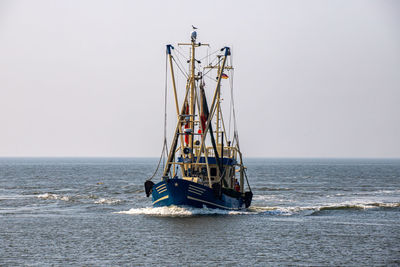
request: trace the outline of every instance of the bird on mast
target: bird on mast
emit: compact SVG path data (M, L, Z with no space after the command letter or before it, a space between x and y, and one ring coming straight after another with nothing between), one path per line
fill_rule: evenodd
M194 42L195 42L197 37L197 33L196 31L198 28L192 25L192 28L193 30L191 34L191 41Z

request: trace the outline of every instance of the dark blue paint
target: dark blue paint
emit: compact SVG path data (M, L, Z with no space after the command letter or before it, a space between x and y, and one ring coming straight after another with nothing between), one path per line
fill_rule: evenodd
M169 179L169 180L158 183L153 186L152 194L152 198L153 202L154 202L163 197L168 195L168 198L157 202L152 206L158 207L175 205L178 206L189 206L199 208L206 207L210 208L231 209L239 209L244 208L244 203L243 198L240 197L239 199L222 194L221 199L215 197L213 190L211 188L189 181L182 179ZM203 189L205 191L200 195L189 191L189 185L199 188ZM155 188L159 187L165 183L167 190L163 192L159 193ZM189 198L192 197L203 201L205 202L198 201Z

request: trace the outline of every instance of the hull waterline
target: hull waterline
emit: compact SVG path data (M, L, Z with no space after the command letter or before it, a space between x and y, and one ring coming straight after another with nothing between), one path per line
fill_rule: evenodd
M197 208L201 208L205 207L210 208L216 208L230 210L237 210L246 208L245 198L241 196L236 197L230 196L223 192L219 194L210 188L193 182L182 179L167 179L169 180L160 182L154 185L152 189L152 198L154 207L171 206L173 205L178 206L188 206Z

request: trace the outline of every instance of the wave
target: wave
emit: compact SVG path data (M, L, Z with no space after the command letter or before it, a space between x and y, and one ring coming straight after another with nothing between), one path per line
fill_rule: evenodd
M261 187L256 189L258 190L256 191L291 191L295 189L289 188L277 188L265 187Z
M121 200L120 199L106 198L101 198L93 202L96 204L116 204L121 202Z
M372 202L364 201L356 202L352 202L334 203L312 206L292 206L280 207L258 206L251 206L248 211L259 214L274 215L282 215L284 216L300 214L303 215L317 215L324 211L357 210L378 209L376 208L389 209L395 209L400 208L400 202Z
M46 194L42 194L35 196L38 198L42 199L57 200L70 201L71 199L70 197L66 196L59 195L50 193L44 193Z
M362 210L366 209L379 208L396 208L400 207L400 203L395 203L397 202L391 203L384 203L372 202L368 202L366 203L344 203L336 205L333 205L323 206L318 209L319 211L328 210L338 210L355 209Z
M253 200L269 200L276 199L276 195L258 195L260 194L256 195L253 196Z
M282 216L303 215L308 216L317 215L325 211L354 210L362 210L376 208L400 208L400 202L388 203L373 202L357 203L345 202L343 203L329 204L317 206L294 206L282 207L260 206L252 206L247 209L236 211L223 210L219 209L183 207L176 206L162 207L155 207L133 208L127 211L114 212L118 214L139 215L147 215L163 217L184 217L204 215L263 215Z
M376 193L389 194L395 194L400 193L400 190L379 190L377 191L376 192Z
M145 186L139 185L129 185L124 187L123 188L123 192L127 194L137 194L141 193L140 194L145 192L144 187Z
M293 215L294 211L294 209L290 207L272 207L264 206L266 207L260 206L250 206L248 209L248 211L252 212L252 214L258 214L271 215L275 215L286 216Z
M328 204L319 206L299 207L298 211L311 211L311 215L318 215L324 212L335 211L349 211L360 210L377 209L381 208L388 209L395 209L400 207L400 202L370 202L366 201L362 202L352 201L347 202Z
M139 215L150 215L164 217L184 217L204 215L255 215L259 214L280 215L291 215L292 213L289 208L266 207L252 206L247 209L232 211L219 209L201 208L185 207L173 206L167 207L153 207L137 208L133 208L127 211L114 212L118 214Z
M172 206L167 207L153 207L137 208L133 208L127 211L114 212L118 214L139 215L149 215L163 217L185 217L207 215L238 215L251 214L251 211L244 210L242 211L233 211L217 209L201 208L184 207Z
M43 193L45 194L40 194L35 197L37 198L47 200L59 200L69 202L79 202L83 200L90 200L94 202L92 203L99 204L116 204L122 202L122 200L113 198L99 198L98 196L94 195L67 195L63 195L51 193Z

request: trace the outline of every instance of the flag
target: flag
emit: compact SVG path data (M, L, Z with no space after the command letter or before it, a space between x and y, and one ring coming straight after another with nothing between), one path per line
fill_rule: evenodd
M184 114L188 115L189 113L189 106L187 102L185 104L184 110ZM187 146L189 143L189 136L186 132L185 135L185 142ZM184 126L185 129L188 129L189 127L189 122L188 120Z
M204 84L201 84L200 86L200 90L201 106L201 111L200 118L201 126L204 132L206 125L206 123L208 119L208 109L207 102L204 90Z
M229 78L228 75L227 75L224 73L222 73L221 78L224 79L228 79Z

